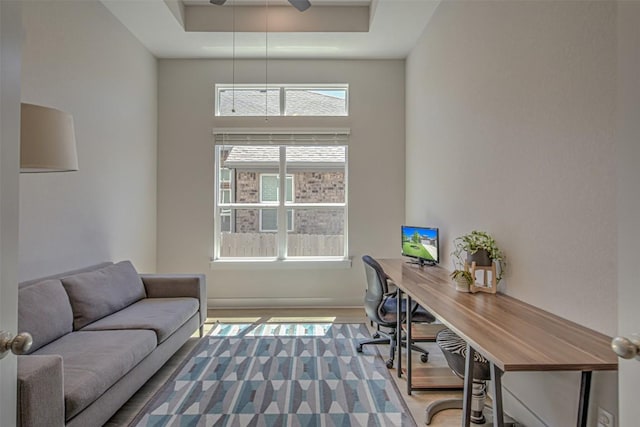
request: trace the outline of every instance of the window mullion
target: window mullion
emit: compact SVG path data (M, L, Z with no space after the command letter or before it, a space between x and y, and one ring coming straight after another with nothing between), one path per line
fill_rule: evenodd
M231 190L230 198L230 202L233 203L235 202L235 169L230 169L230 192ZM230 223L230 232L235 232L235 211L231 210ZM220 161L219 159L218 162Z
M280 115L285 117L286 113L286 104L285 91L285 87L281 85L280 90L280 95L279 99L280 103Z
M344 170L344 198L345 206L343 212L343 218L344 224L343 228L344 242L344 248L343 255L346 259L349 253L348 236L349 236L348 231L349 227L348 220L348 208L349 206L348 202L349 198L348 193L349 183L348 164L349 152L348 147L345 147Z
M279 178L278 182L279 186L278 197L278 229L277 233L278 247L278 259L287 259L287 232L288 228L287 219L287 215L285 207L286 191L286 146L279 146Z
M215 149L214 158L214 167L215 173L214 180L215 182L214 189L214 248L213 259L217 259L220 257L221 235L221 229L220 224L221 218L219 204L220 173L220 153L221 147L217 146Z

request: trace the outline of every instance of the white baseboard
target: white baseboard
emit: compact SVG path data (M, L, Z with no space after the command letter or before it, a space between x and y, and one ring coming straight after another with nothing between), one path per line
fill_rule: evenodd
M249 308L253 309L262 308L363 308L363 303L362 298L210 298L207 300L209 309Z

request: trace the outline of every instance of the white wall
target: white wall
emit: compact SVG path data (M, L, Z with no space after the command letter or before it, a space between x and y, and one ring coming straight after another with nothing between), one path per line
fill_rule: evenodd
M640 300L640 282L638 274L637 243L640 239L640 198L638 190L640 179L640 145L638 140L640 135L640 86L637 81L640 74L640 2L623 1L618 3L618 62L617 159L618 189L617 193L618 233L618 307L619 321L617 335L629 337L640 332L640 314L636 306ZM619 359L619 426L631 426L637 424L640 417L640 409L637 398L637 386L640 381L640 363L636 359L629 360Z
M444 239L443 252L449 255L453 238L477 228L493 234L509 259L509 272L502 285L507 294L609 335L615 334L617 305L614 115L615 111L616 35L614 2L460 1L441 3L407 61L406 222L439 225ZM555 426L575 425L580 374L570 373L505 374L505 408L528 426L546 425ZM595 375L591 410L599 406L616 413L616 374ZM522 401L530 410L524 409L517 400Z
M140 271L154 271L156 263L156 178L157 156L157 68L155 58L97 1L24 1L24 17L25 36L22 77L22 100L26 102L51 106L71 113L74 118L80 171L70 173L24 174L20 175L20 280L31 279L108 260L130 259Z
M231 83L231 60L160 60L159 66L158 270L169 272L190 271L207 273L209 303L222 306L335 305L361 305L365 286L361 256L366 253L376 256L396 256L399 251L399 228L404 216L404 61L305 61L269 60L269 83L348 83L350 87L350 116L346 118L270 118L268 122L261 118L214 118L214 83ZM354 257L353 268L345 270L210 271L208 262L213 254L213 127L350 127L352 132L349 148L349 254ZM238 60L236 82L261 83L265 81L264 61L258 60Z

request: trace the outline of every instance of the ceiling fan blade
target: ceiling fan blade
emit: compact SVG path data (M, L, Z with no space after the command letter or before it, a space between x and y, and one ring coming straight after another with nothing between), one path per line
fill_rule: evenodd
M221 6L222 5L227 1L225 0L209 0L211 4L217 5Z
M301 12L302 12L308 9L311 5L310 1L308 0L288 0L290 4L300 11Z

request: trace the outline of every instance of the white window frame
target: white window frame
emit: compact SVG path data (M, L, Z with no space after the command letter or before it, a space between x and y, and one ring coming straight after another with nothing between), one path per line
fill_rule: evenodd
M227 168L219 169L219 178L218 182L220 194L220 197L223 192L229 191L229 201L233 203L234 182L233 175L234 177L233 171ZM228 216L229 218L230 232L233 232L234 228L234 216L231 209L227 209L225 213L220 212L220 216ZM229 180L223 180L221 176L223 170L227 170L229 173ZM222 185L224 182L229 184L228 188L222 189ZM220 201L224 200L223 196Z
M276 173L260 173L259 182L259 198L261 204L271 204L275 207L278 206L278 202L265 202L263 199L263 178L267 176L278 178L280 174ZM265 229L263 226L263 209L259 209L259 228L260 232L278 232L278 226L274 229ZM291 201L285 200L285 203L293 203L295 200L295 179L293 174L286 174L286 179L291 179L292 199ZM295 215L293 209L287 209L287 213L291 211L291 221L290 226L288 224L287 231L289 232L293 232L295 228L294 223ZM280 200L280 186L276 190L276 194L277 200ZM285 198L286 196L286 186L285 188ZM287 218L287 223L289 222Z
M344 203L286 203L283 198L279 198L279 225L286 221L286 208L343 208L344 222L343 228L344 244L343 256L287 257L287 230L278 229L278 253L276 257L243 258L220 257L221 236L219 215L221 208L240 209L273 208L274 204L250 203L235 203L225 204L219 203L219 181L214 182L214 248L211 264L212 269L233 269L308 268L351 268L351 261L348 255L348 145L349 129L322 130L318 129L245 129L226 129L220 128L212 130L216 141L214 160L214 168L220 170L220 152L223 148L234 145L251 144L261 145L266 140L280 144L280 152L279 175L284 176L286 169L286 147L292 145L339 145L345 147L344 181L345 185ZM280 192L285 194L284 180L280 179ZM215 180L219 180L219 173L214 173ZM295 143L296 138L303 142Z
M222 115L220 111L220 92L232 89L239 90L279 90L279 115L270 115L269 117L287 116L288 117L349 117L349 84L270 84L266 85L262 84L224 84L218 83L215 86L214 116L219 117L263 117L264 114L254 116L238 114L234 115ZM317 90L321 91L336 90L344 90L346 95L345 98L345 115L309 115L305 116L295 115L287 115L286 96L286 90Z

